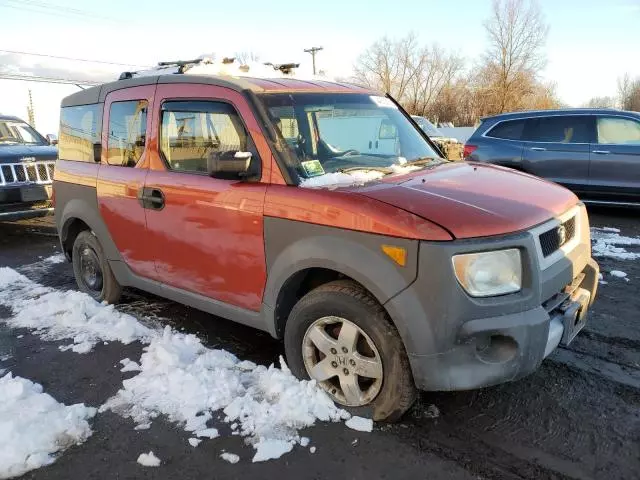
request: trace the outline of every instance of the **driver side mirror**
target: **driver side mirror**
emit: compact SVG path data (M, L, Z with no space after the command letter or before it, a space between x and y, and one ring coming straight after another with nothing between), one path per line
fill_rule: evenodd
M220 152L212 151L207 158L207 169L208 173L211 177L229 179L242 178L248 176L252 156L251 152L243 151L228 151Z
M52 134L47 134L45 138L50 145L57 145L58 143L58 139L56 135Z

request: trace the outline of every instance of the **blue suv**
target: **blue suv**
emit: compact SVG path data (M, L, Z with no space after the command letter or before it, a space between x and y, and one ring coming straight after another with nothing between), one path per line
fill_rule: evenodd
M640 113L606 109L566 109L509 113L484 118L465 146L464 155L466 160L497 164L509 167L554 181L574 191L587 203L640 206Z

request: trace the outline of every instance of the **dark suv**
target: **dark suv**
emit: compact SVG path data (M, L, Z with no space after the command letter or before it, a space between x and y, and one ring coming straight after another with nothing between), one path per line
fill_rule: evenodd
M466 160L485 162L506 166L552 180L574 190L586 203L640 205L640 113L606 109L568 109L562 110L508 113L485 118L466 144L464 155Z
M55 142L55 137L45 138L25 122L14 116L0 116L0 221L30 218L50 214L53 210L51 202L52 183L57 152L57 148L51 144Z

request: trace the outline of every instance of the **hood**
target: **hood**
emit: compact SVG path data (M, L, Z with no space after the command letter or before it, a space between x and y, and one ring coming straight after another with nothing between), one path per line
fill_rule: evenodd
M504 234L527 229L561 214L577 203L577 197L567 189L545 180L498 166L461 162L441 165L430 170L422 170L412 174L385 178L373 185L350 189L355 193L361 194L408 211L448 229L456 238L469 238Z
M6 145L0 144L0 163L20 163L24 157L33 158L37 160L56 160L58 152L56 147L49 145Z

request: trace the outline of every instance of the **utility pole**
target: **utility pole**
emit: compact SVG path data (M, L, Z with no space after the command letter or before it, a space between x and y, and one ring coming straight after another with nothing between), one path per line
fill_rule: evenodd
M316 72L316 64L315 60L317 52L323 50L323 47L313 47L308 49L304 49L304 52L309 53L310 53L312 57L313 69L313 73L315 76Z
M29 123L34 129L35 127L35 116L33 104L32 95L31 89L28 89L28 94L29 102L27 108L28 117Z

